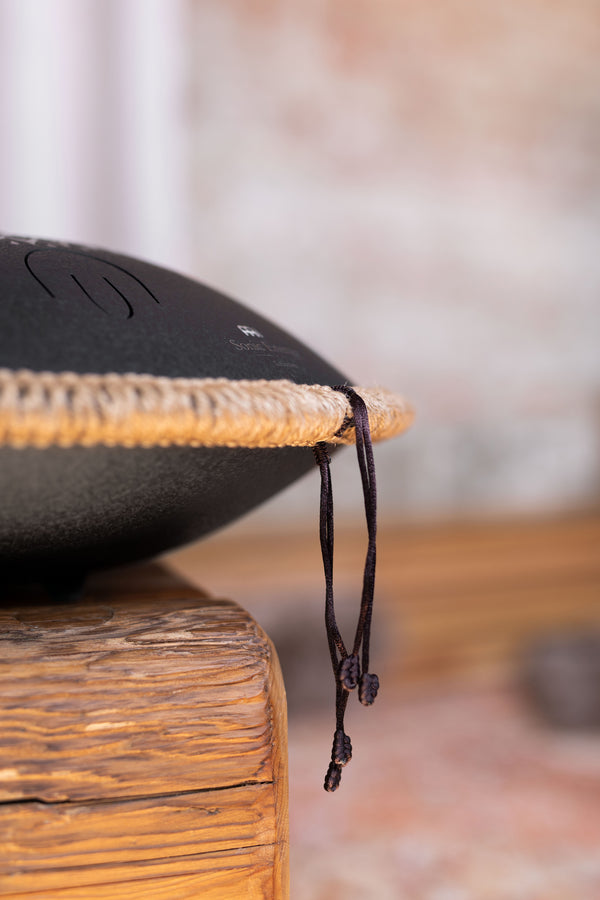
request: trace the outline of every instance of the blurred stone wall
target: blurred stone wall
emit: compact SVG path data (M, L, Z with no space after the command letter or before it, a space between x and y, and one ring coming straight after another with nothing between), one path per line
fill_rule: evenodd
M381 381L408 394L419 414L412 434L378 450L384 509L412 514L550 510L598 502L600 425L599 297L600 3L484 0L297 2L214 2L192 3L194 25L195 225L198 272L246 299L299 334L363 383Z
M249 303L315 347L360 383L380 382L406 393L419 411L412 433L377 450L383 514L415 516L554 511L597 504L600 491L600 254L598 250L600 217L600 1L372 0L48 0L0 0L0 229L98 243L186 271ZM313 516L315 496L303 483L251 520L255 524ZM361 510L353 455L347 451L335 460L337 509Z

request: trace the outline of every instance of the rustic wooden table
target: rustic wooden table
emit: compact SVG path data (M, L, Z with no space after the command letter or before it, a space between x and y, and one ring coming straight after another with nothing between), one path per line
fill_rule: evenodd
M53 605L39 597L5 596L0 611L0 897L77 900L122 897L133 898L288 898L287 734L285 695L276 654L268 638L248 613L231 601L212 599L154 565L120 570L91 580L82 601Z

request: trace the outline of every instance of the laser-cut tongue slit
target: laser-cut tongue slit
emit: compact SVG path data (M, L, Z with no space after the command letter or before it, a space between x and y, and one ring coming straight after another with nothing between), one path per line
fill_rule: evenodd
M349 693L357 687L359 700L366 707L374 702L379 686L378 676L369 672L370 637L374 592L376 560L376 480L368 413L364 401L351 387L341 385L334 388L348 396L354 417L347 425L355 426L357 454L362 483L368 536L368 544L364 570L360 611L351 653L347 648L340 633L335 616L333 582L334 520L330 460L326 444L321 442L313 448L321 476L320 515L320 539L326 585L325 602L325 619L328 643L336 688L336 723L330 764L325 778L324 789L330 792L335 791L340 783L342 769L352 758L351 740L344 730L344 719Z

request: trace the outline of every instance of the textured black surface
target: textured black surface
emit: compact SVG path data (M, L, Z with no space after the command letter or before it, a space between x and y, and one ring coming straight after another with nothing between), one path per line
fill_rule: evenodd
M241 304L193 280L150 264L99 250L7 237L0 239L0 366L52 371L144 373L168 376L289 379L296 383L334 384L341 374L293 337Z
M100 250L11 236L0 238L0 367L46 371L143 373L168 376L286 379L299 383L337 384L346 378L303 344L246 307L197 282L156 266ZM146 558L212 531L257 505L307 471L314 464L310 449L292 448L271 450L168 448L135 449L99 447L43 450L0 448L0 565L6 577L17 571L33 579L53 571L82 570Z

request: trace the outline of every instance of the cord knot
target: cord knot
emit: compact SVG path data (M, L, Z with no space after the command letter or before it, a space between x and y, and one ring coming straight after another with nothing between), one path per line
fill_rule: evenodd
M360 666L358 656L352 654L341 661L338 670L338 677L343 686L346 690L351 691L355 689L359 681L360 671Z
M334 792L339 786L341 779L342 766L332 761L329 765L325 778L324 785L324 789L328 792Z
M334 735L332 753L332 762L343 767L349 763L352 757L352 746L350 738L342 729L336 729Z
M365 706L369 706L373 704L376 698L379 688L379 679L376 674L364 673L360 677L358 687L358 695L360 703Z

